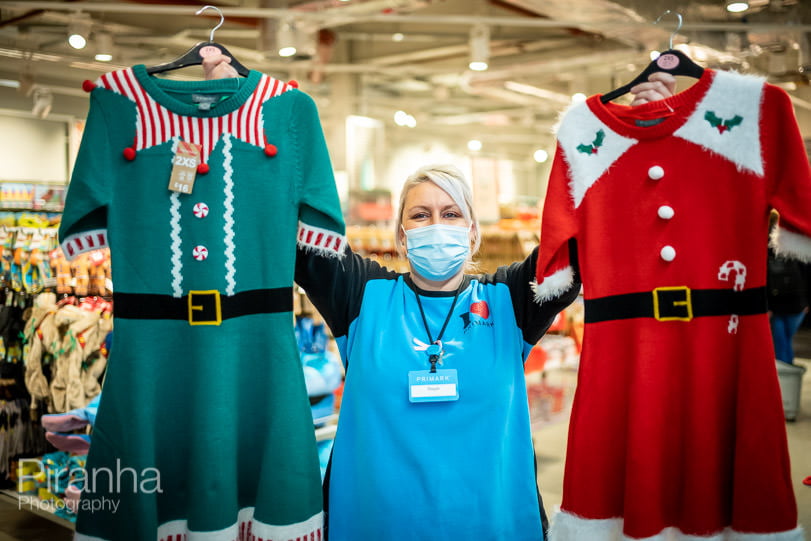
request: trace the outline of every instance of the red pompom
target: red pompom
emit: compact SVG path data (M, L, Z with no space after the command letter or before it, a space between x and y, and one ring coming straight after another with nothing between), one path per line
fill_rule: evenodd
M89 80L84 80L82 84L82 89L86 92L90 92L94 89L96 88L96 84Z
M206 174L209 172L210 168L208 164L204 163L200 163L197 167L197 173L203 175L201 174Z
M124 149L123 154L124 158L129 161L131 161L135 159L136 155L136 151L133 147L129 147Z
M299 88L299 84L297 80L289 80L287 84L292 87L295 88Z
M277 155L278 151L277 147L275 145L271 144L266 144L264 150L265 154L270 157L273 157Z

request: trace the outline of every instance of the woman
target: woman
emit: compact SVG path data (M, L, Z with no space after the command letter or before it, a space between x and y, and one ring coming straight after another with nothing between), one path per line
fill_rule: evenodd
M485 275L465 275L481 241L469 186L458 168L448 165L423 167L410 176L402 188L396 225L397 250L408 258L409 273L395 273L347 249L341 260L323 258L315 251L298 250L296 278L326 321L336 339L346 371L339 424L324 484L326 525L330 541L476 539L542 540L548 524L537 486L523 365L531 347L541 338L556 314L575 299L580 286L578 278L557 300L538 305L532 291L538 248L524 260ZM631 90L634 105L669 97L675 89L675 77L660 72ZM202 60L206 78L236 77L227 57L219 55Z
M463 272L480 243L480 232L471 203L471 191L461 172L453 166L432 166L419 169L406 180L398 207L396 243L409 260L409 273L395 273L348 250L340 262L299 251L296 278L333 331L347 371L339 425L325 487L330 540L542 539L546 519L537 486L523 366L527 354L549 326L555 315L575 298L580 284L574 283L560 299L539 306L534 300L531 285L535 270L536 250L522 262L499 268L494 274L468 275Z

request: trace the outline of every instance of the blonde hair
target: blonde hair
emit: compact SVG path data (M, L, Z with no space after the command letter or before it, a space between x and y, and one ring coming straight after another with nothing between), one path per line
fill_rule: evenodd
M459 208L466 222L472 226L470 257L476 254L481 244L480 228L472 202L472 192L470 186L463 173L455 166L447 164L445 165L430 165L419 168L406 179L400 195L399 206L395 226L395 243L397 252L404 256L406 251L399 232L403 222L404 209L406 198L411 189L424 182L431 182L447 193Z

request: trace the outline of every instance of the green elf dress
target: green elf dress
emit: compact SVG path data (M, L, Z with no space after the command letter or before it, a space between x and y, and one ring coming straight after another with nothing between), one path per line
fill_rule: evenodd
M339 258L346 243L337 191L316 107L310 97L289 84L252 70L246 78L205 81L179 81L155 78L140 65L102 75L95 83L84 82L92 102L69 189L60 230L60 243L67 258L108 244L111 250L115 331L109 366L87 463L86 479L76 526L78 541L321 540L323 518L319 466L311 415L294 333L292 310L294 262L297 246ZM201 150L196 178L189 194L167 189L178 153L192 144Z

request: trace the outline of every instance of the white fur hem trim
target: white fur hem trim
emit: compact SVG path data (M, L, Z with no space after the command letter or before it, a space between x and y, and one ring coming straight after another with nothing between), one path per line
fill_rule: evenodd
M789 531L766 533L750 533L738 532L728 528L720 532L703 536L685 534L675 527L666 528L654 536L643 538L632 538L623 534L623 518L599 519L586 519L565 511L561 511L553 517L549 537L550 541L575 541L579 540L600 541L804 541L803 529L799 526Z
M811 262L811 238L788 230L778 226L773 231L770 238L770 244L777 254L796 259L806 263Z
M314 251L320 255L330 257L343 257L345 247L347 243L346 237L330 230L309 225L299 221L298 235L297 240L298 246L308 251Z
M80 233L74 234L67 237L61 242L62 249L67 259L72 260L77 256L82 253L107 247L107 233L106 229L98 229Z
M183 520L172 521L159 526L156 536L158 541L216 541L225 540L252 541L258 539L297 539L322 541L323 513L319 513L302 522L288 525L270 525L260 522L253 518L254 508L243 508L239 513L237 523L223 530L203 532L188 531L187 521ZM77 532L73 541L107 541L106 539L82 534Z
M555 272L549 276L544 278L543 282L539 284L535 281L531 282L531 286L535 294L534 298L535 302L539 304L557 297L569 289L574 280L574 271L570 266Z

